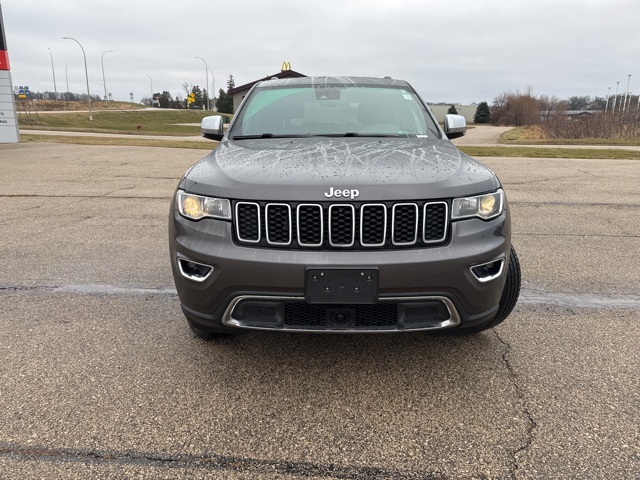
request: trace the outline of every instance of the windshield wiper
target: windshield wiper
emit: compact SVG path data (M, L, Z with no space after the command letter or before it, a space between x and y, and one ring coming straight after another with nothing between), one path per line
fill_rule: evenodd
M391 137L395 138L399 137L403 137L406 135L388 134L375 134L351 132L344 133L336 133L316 134L312 134L309 136L318 137Z
M301 138L306 137L309 135L287 134L281 134L265 133L260 134L242 135L235 135L230 138L234 140L255 139L278 138Z

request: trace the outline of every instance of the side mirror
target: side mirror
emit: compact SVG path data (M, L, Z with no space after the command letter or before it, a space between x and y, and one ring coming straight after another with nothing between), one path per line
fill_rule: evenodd
M445 133L449 139L457 138L465 135L466 131L466 121L464 116L460 115L446 114L444 120L444 129Z
M222 140L224 134L223 129L223 117L218 115L214 116L210 116L202 118L201 127L201 135L206 138L211 140L215 140L219 141Z

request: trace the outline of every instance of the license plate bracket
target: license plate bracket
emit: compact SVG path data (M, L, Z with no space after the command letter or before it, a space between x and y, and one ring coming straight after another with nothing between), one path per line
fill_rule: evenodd
M378 286L379 272L377 268L360 268L356 267L350 268L324 267L326 268L307 268L305 279L305 298L308 303L323 304L373 304L378 302Z

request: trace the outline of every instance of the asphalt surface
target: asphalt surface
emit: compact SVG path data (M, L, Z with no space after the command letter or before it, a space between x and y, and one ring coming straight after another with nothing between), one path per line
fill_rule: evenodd
M445 337L422 334L367 336L333 336L254 333L221 342L204 342L190 334L172 286L167 244L168 201L181 174L204 152L176 149L25 143L0 148L0 479L89 478L369 479L546 478L635 479L640 477L640 356L638 350L640 327L640 165L639 161L499 158L482 159L501 176L512 207L514 240L523 268L523 295L514 313L498 328L472 337Z

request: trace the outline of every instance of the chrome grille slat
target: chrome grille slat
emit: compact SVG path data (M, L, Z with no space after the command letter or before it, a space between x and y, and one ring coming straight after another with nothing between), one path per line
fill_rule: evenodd
M291 206L283 203L268 203L265 208L265 229L267 242L271 245L286 246L291 244L292 240L292 229Z
M446 242L449 234L449 203L445 201L389 202L368 203L364 202L342 203L321 202L317 203L237 201L235 205L234 230L237 242L264 248L314 249L367 249L424 248Z
M300 246L311 247L321 247L324 239L324 219L322 206L317 204L301 204L297 206L296 213L296 224L298 243ZM318 242L313 242L307 241L314 236L313 233L309 233L308 230L310 230L314 227L313 222L310 228L306 224L314 221L314 217L317 225L319 225L319 231L316 237Z
M355 208L349 204L334 204L329 206L329 216L328 220L329 230L329 244L333 247L347 248L353 246L355 242ZM348 242L343 240L349 238Z
M445 240L448 232L448 204L445 202L427 202L423 208L423 242L426 244L439 243ZM439 221L441 220L435 216L440 216L444 218L444 221Z
M380 247L384 246L386 242L387 224L387 207L383 204L365 204L361 206L360 213L360 244L364 247ZM373 213L368 214L367 211L382 210L382 220L383 225L379 228L371 228L372 223L379 222L379 218L373 217ZM376 233L379 235L380 242L365 241L367 240L371 240ZM370 231L365 231L365 227L370 227Z
M243 242L254 244L260 243L261 239L261 219L260 204L253 202L238 202L235 209L236 217L236 233L239 240ZM251 211L255 209L255 213Z
M413 245L417 242L418 234L418 206L414 203L398 203L393 206L392 213L392 232L391 239L393 244L397 246L406 246ZM406 218L407 221L401 221Z

